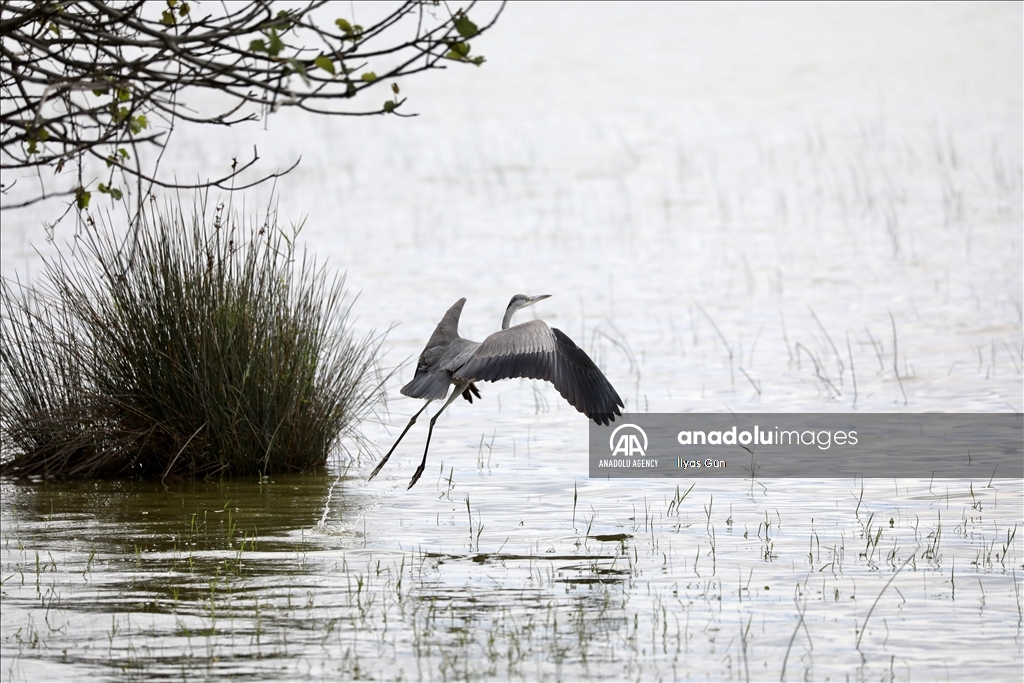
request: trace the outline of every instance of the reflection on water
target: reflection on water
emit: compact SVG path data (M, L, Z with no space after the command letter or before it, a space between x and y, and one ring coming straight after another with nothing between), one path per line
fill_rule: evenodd
M32 525L35 537L46 542L85 540L98 553L123 553L125 540L147 553L165 554L190 549L199 553L241 546L249 536L262 536L269 544L288 543L288 535L313 527L323 512L333 480L320 475L282 477L263 481L183 482L99 481L94 482L12 481L4 483L5 510L14 510L21 523ZM344 496L331 497L335 507L344 504ZM268 550L279 550L273 544Z
M187 678L197 656L212 667L219 658L247 657L248 644L236 653L236 644L259 642L263 628L299 633L313 627L306 619L289 616L303 611L319 565L307 559L334 541L313 531L327 509L339 520L352 513L353 499L344 495L345 480L319 475L268 479L262 482L185 483L125 482L3 482L4 554L4 678L39 678L34 664L28 675L18 662L24 656L40 656L54 675L81 677L83 669L97 667L105 674L138 674L147 677ZM229 635L230 644L212 645L221 635Z

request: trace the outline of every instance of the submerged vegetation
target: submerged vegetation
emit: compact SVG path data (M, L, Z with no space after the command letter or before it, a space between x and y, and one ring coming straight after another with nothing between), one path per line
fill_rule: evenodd
M382 336L355 338L348 321L350 305L342 277L329 278L326 269L295 249L294 236L279 229L271 212L262 219L242 220L222 205L210 210L203 200L188 214L180 207L150 210L128 240L107 223L87 220L74 244L46 261L40 285L2 282L0 369L4 475L86 477L136 476L153 478L267 474L318 469L346 436L358 437L357 427L384 397L377 361Z

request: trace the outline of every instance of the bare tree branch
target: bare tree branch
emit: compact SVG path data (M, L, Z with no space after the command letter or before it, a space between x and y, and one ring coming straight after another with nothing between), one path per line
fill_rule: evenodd
M397 3L380 19L365 27L340 14L351 6L314 0L297 9L279 9L271 0L251 0L245 3L155 2L98 0L4 0L0 5L0 168L6 171L76 168L77 180L72 187L48 188L52 181L37 173L41 188L37 196L1 204L5 210L27 206L50 197L70 196L77 209L87 208L93 190L121 199L125 190L134 183L139 204L156 187L242 189L232 181L260 159L254 148L252 160L233 164L230 175L186 184L160 173L159 162L177 121L228 126L260 118L287 106L318 114L344 116L405 115L397 79L457 63L482 64L484 58L471 53L469 40L493 26L505 4L490 6L486 22L477 24L469 19L484 11L472 0L456 6L424 0ZM189 108L185 96L201 90L223 94L226 105L213 113ZM89 158L101 161L109 170L105 182L83 181L83 166ZM385 98L372 105L355 105L354 99L369 88L382 93L381 83L390 85ZM155 162L145 169L140 154L151 148L157 150ZM1 203L14 184L5 178L0 188ZM289 172L268 173L244 188ZM217 11L197 16L208 7Z

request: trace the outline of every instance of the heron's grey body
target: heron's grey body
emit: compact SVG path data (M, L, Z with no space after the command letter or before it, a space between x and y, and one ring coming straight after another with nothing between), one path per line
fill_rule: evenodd
M432 401L446 396L451 385L455 387L444 405L431 420L422 462L412 478L409 489L417 482L424 468L434 421L460 394L472 403L472 395L480 396L474 382L521 377L549 380L568 402L598 424L607 424L613 421L624 405L612 386L585 352L560 330L550 327L539 319L510 327L511 318L519 309L545 299L550 295L533 297L517 294L510 302L503 319L502 330L489 336L481 343L462 338L458 333L458 323L466 299L462 298L449 309L435 329L419 358L415 377L400 390L403 395L427 400L427 404L414 415L396 442L371 474L370 478L376 475L419 416Z

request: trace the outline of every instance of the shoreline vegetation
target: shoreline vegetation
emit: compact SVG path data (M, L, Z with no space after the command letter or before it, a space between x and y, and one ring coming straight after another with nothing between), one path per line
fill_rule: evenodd
M294 245L300 226L287 231L278 226L274 212L244 220L222 203L213 208L202 195L188 212L179 204L152 205L126 239L108 222L87 216L74 240L46 261L38 284L2 281L0 356L2 475L83 478L130 477L165 479L278 474L322 469L344 439L360 440L358 426L382 403L385 375L379 363L383 333L355 337L349 318L353 298L346 293L344 276L330 276L325 267Z

